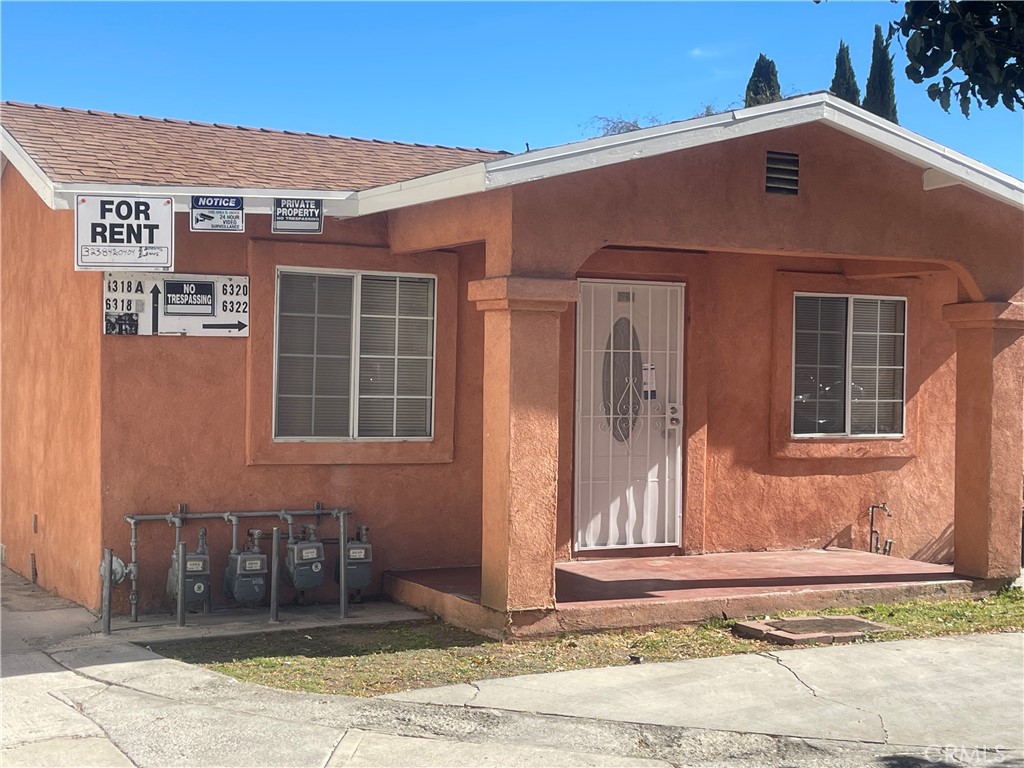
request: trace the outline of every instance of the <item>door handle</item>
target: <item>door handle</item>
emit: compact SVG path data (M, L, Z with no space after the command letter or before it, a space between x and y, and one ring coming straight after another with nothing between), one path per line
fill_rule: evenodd
M669 419L669 424L674 427L676 427L680 425L680 420L678 417L674 416Z

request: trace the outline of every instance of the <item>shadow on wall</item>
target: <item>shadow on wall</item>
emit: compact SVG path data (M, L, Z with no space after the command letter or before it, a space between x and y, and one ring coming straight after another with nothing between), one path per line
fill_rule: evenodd
M830 547L835 547L847 549L857 549L854 545L853 524L851 523L837 533L828 541L822 545L821 549L826 549Z
M950 523L934 538L909 556L909 559L923 562L949 564L953 563L953 524ZM822 545L823 550L832 547L860 550L867 550L865 545L868 535L866 526L862 526L865 531L858 531L855 523L851 523L840 530L828 541Z
M953 524L949 523L939 535L911 555L911 559L936 563L952 563L954 558L953 541Z

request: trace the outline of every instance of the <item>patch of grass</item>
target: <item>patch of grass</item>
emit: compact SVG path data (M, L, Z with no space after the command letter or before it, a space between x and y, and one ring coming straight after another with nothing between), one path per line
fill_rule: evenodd
M893 631L875 635L872 639L914 638L958 634L1024 630L1024 592L1019 588L1002 589L996 596L976 600L962 599L932 602L922 600L892 604L879 604L850 609L828 609L817 613L830 615L843 614L856 615L895 627Z
M357 696L372 696L405 690L527 674L623 665L637 661L657 662L755 652L774 647L762 642L737 638L729 632L734 621L714 620L695 626L673 629L614 631L530 641L501 643L434 621L363 627L326 627L303 631L284 631L234 638L216 638L151 646L156 653L203 666L242 680L290 690ZM779 615L852 614L891 625L894 630L869 637L869 641L983 632L1024 630L1024 592L1015 588L981 600L918 601L809 612L791 612Z

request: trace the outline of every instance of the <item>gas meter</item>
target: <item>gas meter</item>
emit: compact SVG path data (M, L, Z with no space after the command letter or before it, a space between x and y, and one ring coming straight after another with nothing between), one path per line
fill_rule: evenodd
M197 552L185 554L185 591L182 598L186 604L199 602L208 603L210 596L210 560L207 550L206 538L207 534L206 528L200 528ZM179 569L177 547L172 553L167 583L167 594L174 599L179 599L177 594Z
M317 540L316 525L304 526L304 538L300 540L289 540L286 546L285 567L284 574L286 582L291 586L300 590L315 589L323 584L325 575L323 543Z
M345 546L346 558L346 585L348 589L361 590L370 584L372 576L372 547L369 542L369 527L361 524L357 529L357 537L346 542ZM335 568L335 582L339 584L340 561Z
M242 552L233 552L229 554L228 565L225 573L224 588L226 596L240 603L260 602L266 594L268 582L267 573L267 555L260 552L259 541L264 533L258 529L250 529L248 533L249 541Z

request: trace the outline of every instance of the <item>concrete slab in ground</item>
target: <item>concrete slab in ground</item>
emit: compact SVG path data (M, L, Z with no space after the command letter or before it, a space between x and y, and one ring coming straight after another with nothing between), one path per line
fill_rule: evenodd
M685 727L783 735L812 739L838 739L926 747L947 744L1019 750L1024 748L1024 634L1012 633L817 648L657 664L525 676L391 695L391 699L414 702L428 702Z
M202 765L247 768L257 765L295 766L300 767L325 765L342 735L337 729L313 725L289 719L285 720L237 712L227 708L179 701L111 686L98 693L74 689L62 693L68 704L97 722L102 722L107 736L138 765L195 767Z
M40 652L5 655L2 686L0 692L2 733L4 748L58 737L77 738L103 735L102 730L86 717L53 698L48 692L67 687L94 688L94 683L64 669Z
M564 751L547 748L505 745L496 750L493 744L482 744L377 733L351 729L340 742L326 768L376 768L383 765L392 768L473 768L477 766L500 766L504 768L572 768L588 766L601 766L629 768L669 768L669 763L658 760Z
M104 737L90 737L84 738L66 737L25 744L0 750L0 764L7 768L67 768L71 766L78 768L135 768L135 764L116 748Z
M18 632L3 646L3 740L0 761L4 766L71 765L153 766L424 765L700 766L758 768L862 768L866 765L909 766L956 764L956 759L993 768L1020 764L1023 635L983 636L826 648L499 680L408 694L404 698L442 704L297 693L268 689L160 657L143 648L93 632L95 618L29 585L18 599L43 603L36 614L10 603L5 572L2 628ZM819 732L860 735L860 741L793 738L820 725ZM899 746L899 742L940 735L926 746ZM978 753L975 743L995 743L990 752Z

